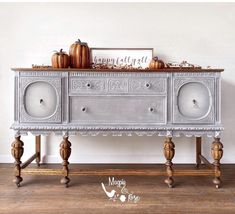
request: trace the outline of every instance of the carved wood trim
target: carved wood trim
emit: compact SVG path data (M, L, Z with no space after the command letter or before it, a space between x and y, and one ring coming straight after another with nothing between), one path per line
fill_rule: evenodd
M20 140L20 136L16 137L15 136L15 141L13 142L11 146L12 146L11 153L15 160L15 170L14 168L15 174L15 179L13 181L19 188L20 184L22 181L23 180L21 176L21 158L23 154L24 150L23 145L24 147L24 145L23 141Z
M71 144L68 140L68 136L66 134L63 138L63 139L60 145L60 155L63 160L62 164L63 168L62 166L62 171L64 176L61 180L62 185L63 184L65 184L66 187L68 187L68 182L69 184L70 180L68 177L69 171L68 167L69 163L68 160L71 154Z
M171 137L167 137L164 144L164 155L166 159L166 164L165 162L167 175L168 176L165 180L165 182L169 187L173 187L174 182L173 177L173 171L172 164L173 166L172 160L175 154L175 148L174 150L175 146L173 142L172 143L172 139Z
M221 180L220 178L221 174L220 165L220 159L222 158L223 154L223 145L220 141L220 138L215 138L212 144L211 150L211 154L214 160L213 164L214 166L214 170L215 176L213 180L213 182L216 186L216 188L219 188L221 184Z

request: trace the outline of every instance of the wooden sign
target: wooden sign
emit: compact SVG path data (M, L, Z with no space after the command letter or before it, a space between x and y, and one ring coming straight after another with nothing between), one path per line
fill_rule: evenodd
M133 68L134 69L145 69L149 67L149 64L152 59L153 55L153 48L91 48L91 59L92 67L95 68L111 68L116 69L114 68L120 69L124 68L129 69Z

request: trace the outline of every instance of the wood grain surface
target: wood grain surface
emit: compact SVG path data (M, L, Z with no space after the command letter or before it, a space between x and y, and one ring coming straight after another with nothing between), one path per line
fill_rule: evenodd
M108 183L108 176L72 176L69 188L65 188L60 182L61 176L41 176L31 175L23 176L24 180L21 187L18 189L12 181L13 177L13 164L0 164L0 214L27 214L32 213L37 214L41 213L52 214L75 214L79 213L96 214L100 213L104 214L129 213L148 213L175 214L179 213L192 214L199 214L203 213L212 214L235 214L235 181L234 177L235 165L222 165L222 176L223 184L220 189L216 189L212 183L211 178L214 176L202 177L193 176L191 177L179 176L175 177L175 188L169 188L164 184L165 175L159 176L130 176L124 175L114 176L118 179L123 179L126 181L128 190L139 196L140 200L137 204L131 203L125 203L109 201L101 186L101 182ZM82 171L98 169L96 170L102 170L110 168L114 169L131 170L148 170L154 168L159 171L165 172L165 165L142 165L138 164L134 165L114 165L110 164L106 165L85 165L71 164L70 167L73 170L78 168ZM178 165L176 164L173 169L181 171L188 169L194 170L195 165ZM42 165L40 168L46 169L51 168L55 170L61 169L61 164ZM36 164L26 169L37 170ZM199 167L204 171L204 165Z

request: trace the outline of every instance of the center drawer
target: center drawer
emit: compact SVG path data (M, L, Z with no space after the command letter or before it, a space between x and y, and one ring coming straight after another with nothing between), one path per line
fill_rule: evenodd
M142 123L161 124L166 124L166 104L167 100L166 96L70 96L70 123L89 124L98 124L102 123L109 124L130 124L134 123L138 124Z

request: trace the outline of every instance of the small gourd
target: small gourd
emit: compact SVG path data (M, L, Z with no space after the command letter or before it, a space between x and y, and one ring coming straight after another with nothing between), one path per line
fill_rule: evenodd
M165 63L161 60L158 59L158 57L154 57L151 61L149 65L149 69L163 69L165 67Z
M71 68L89 68L90 66L90 56L88 44L84 42L81 42L79 38L75 43L73 43L70 47L69 53L71 61Z
M70 59L68 54L65 54L67 53L62 50L64 49L60 49L60 51L57 51L53 54L51 60L53 69L54 68L68 68L70 64Z

